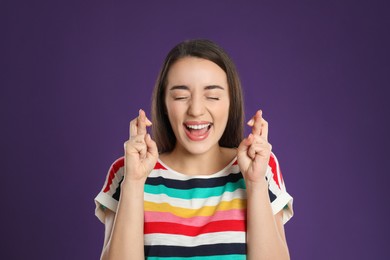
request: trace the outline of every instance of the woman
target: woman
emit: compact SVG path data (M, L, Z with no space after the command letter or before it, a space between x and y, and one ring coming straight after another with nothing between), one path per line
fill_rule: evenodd
M292 197L286 192L276 157L271 152L271 146L268 142L268 125L259 110L247 123L252 129L248 137L243 138L243 103L240 83L234 64L225 52L213 42L206 40L193 40L178 44L168 54L158 78L152 99L152 123L143 110L139 110L139 116L130 122L130 138L125 144L125 156L119 159L111 166L104 187L96 198L96 214L105 225L105 236L102 259L179 259L183 258L198 259L290 259L283 226L292 216ZM154 139L146 132L151 125Z

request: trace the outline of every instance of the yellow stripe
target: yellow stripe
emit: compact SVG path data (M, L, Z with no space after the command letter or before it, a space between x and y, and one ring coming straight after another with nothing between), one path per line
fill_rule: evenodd
M198 209L191 209L173 206L167 203L157 203L145 201L144 204L144 211L161 212L168 212L180 217L187 218L198 216L211 216L216 213L214 212L221 211L237 209L246 209L246 200L240 199L234 199L230 201L223 201L215 206L205 206Z

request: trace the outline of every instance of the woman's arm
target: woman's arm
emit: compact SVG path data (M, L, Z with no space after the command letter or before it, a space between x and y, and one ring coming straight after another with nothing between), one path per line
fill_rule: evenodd
M106 210L105 233L105 240L101 259L108 259L112 260L121 259L130 259L139 260L144 259L144 240L143 236L144 218L144 187L147 177L154 167L158 158L158 153L156 144L147 133L146 128L152 124L146 117L144 111L140 110L138 117L130 122L130 139L124 144L125 152L125 161L124 178L121 184L121 191L116 214Z
M117 215L112 211L108 209L105 209L104 215L105 214L104 220L105 228L105 234L104 239L103 248L101 256L101 259L107 259L108 249L109 247L107 246L109 242L111 236L113 224L115 219L115 215Z
M110 210L106 210L105 231L105 240L101 259L140 259L144 259L144 242L143 235L144 213L143 199L144 191L144 183L136 182L131 182L129 183L122 183L121 190L120 200L116 214Z
M264 183L247 183L247 242L248 260L253 259L257 260L262 259L289 259L289 253L285 236L282 217L284 213L281 211L275 215L273 214L268 191L268 183L264 179Z
M268 183L265 176L270 158L271 150L271 146L268 142L268 124L262 117L262 111L257 111L254 117L247 124L252 127L252 132L248 137L243 140L238 148L238 163L241 171L245 179L247 192L247 255L248 259L260 260L263 259L289 259L289 254L284 232L281 212L274 216L271 206L268 190Z

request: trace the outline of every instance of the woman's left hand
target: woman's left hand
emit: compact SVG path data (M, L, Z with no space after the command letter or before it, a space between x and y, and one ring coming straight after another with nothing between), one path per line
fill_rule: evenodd
M249 182L253 183L264 182L266 172L270 157L272 146L268 142L268 122L262 118L262 112L260 109L248 123L248 125L252 127L252 133L240 143L237 154L238 162L239 167L247 183Z

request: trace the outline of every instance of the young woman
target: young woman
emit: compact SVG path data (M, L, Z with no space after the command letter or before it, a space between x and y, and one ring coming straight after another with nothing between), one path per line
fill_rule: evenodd
M180 43L170 51L159 75L153 95L151 123L143 110L139 110L139 116L130 122L130 138L125 143L125 155L112 164L103 188L96 198L96 215L106 225L102 259L251 259L290 259L283 226L292 216L292 198L286 191L277 160L268 141L268 125L259 109L247 124L252 130L248 137L243 138L243 103L240 83L234 64L225 52L213 42L206 40L194 40ZM151 125L153 132L153 139L146 131Z

